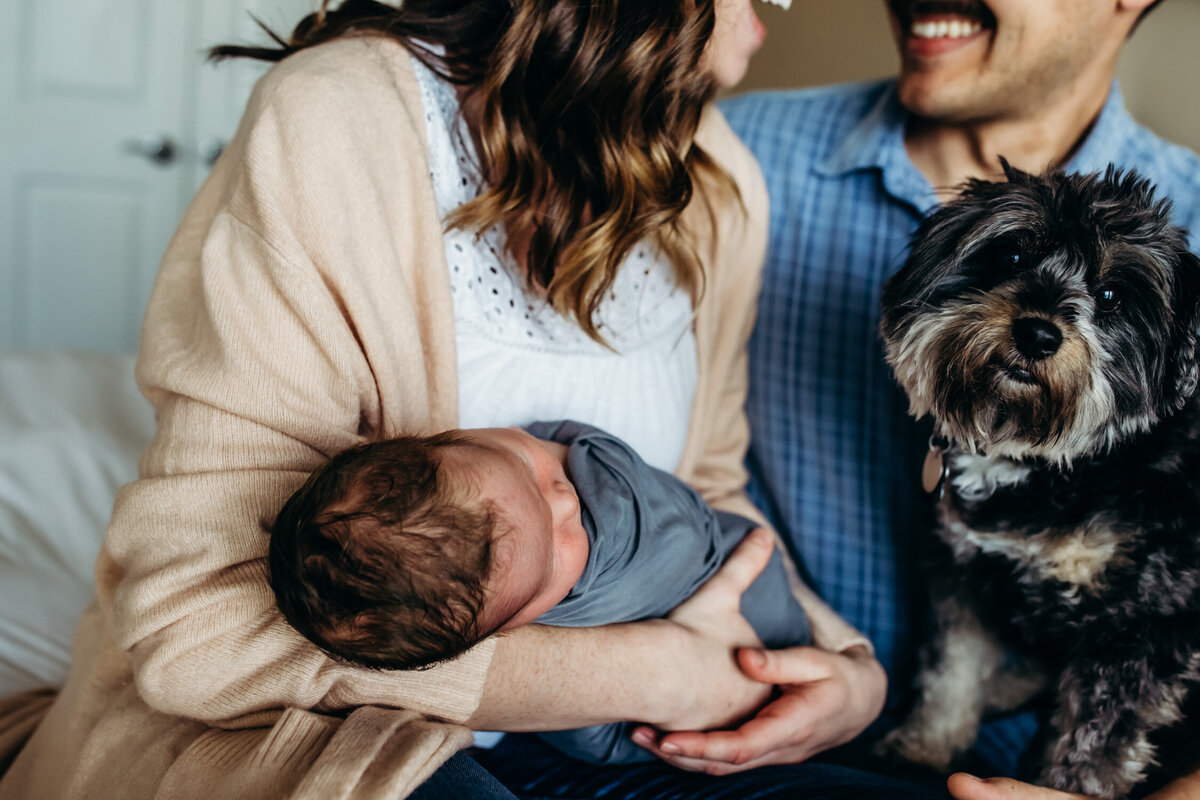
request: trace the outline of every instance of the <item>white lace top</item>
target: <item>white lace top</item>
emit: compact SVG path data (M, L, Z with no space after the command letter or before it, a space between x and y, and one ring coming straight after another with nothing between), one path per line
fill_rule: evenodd
M631 251L597 316L597 326L613 351L595 342L530 289L503 247L502 231L491 229L478 238L471 232L448 230L445 245L454 299L461 427L493 427L569 418L593 424L626 440L650 465L672 471L682 454L697 376L690 296L675 286L670 264L648 245ZM426 114L431 175L441 218L479 194L482 182L473 143L462 120L454 88L414 59Z

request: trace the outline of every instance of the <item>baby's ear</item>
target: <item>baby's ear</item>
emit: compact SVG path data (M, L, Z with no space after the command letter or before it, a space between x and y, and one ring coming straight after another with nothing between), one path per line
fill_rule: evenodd
M1180 261L1175 285L1173 310L1174 326L1171 355L1164 383L1164 405L1168 413L1182 408L1196 391L1200 378L1200 302L1200 258L1189 251L1180 253Z

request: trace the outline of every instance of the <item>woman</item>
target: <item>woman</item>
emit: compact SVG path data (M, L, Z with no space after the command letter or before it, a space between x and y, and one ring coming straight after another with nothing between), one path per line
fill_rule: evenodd
M747 0L406 0L402 10L366 0L308 17L278 50L220 48L218 55L254 55L282 61L257 87L238 133L193 203L166 254L144 325L137 377L158 414L158 434L141 461L141 479L122 490L97 568L97 600L80 625L69 682L0 784L2 797L405 796L472 738L468 729L537 730L637 718L671 730L706 730L743 717L763 703L770 688L740 673L729 657L732 646L757 644L737 609L737 574L759 556L743 556L718 584L667 620L589 630L526 629L486 642L455 661L424 672L379 673L335 662L285 625L265 577L266 527L283 501L325 456L361 441L395 434L573 416L608 429L696 486L714 506L758 516L742 494L744 342L749 330L765 236L765 195L757 167L708 103L717 87L737 82L762 35ZM805 597L815 633L836 667L813 695L868 698L802 721L816 732L803 746L747 725L753 763L788 760L855 735L877 714L883 674L852 632L813 597ZM461 760L436 778L460 793L483 779ZM799 680L786 677L771 718L796 705Z

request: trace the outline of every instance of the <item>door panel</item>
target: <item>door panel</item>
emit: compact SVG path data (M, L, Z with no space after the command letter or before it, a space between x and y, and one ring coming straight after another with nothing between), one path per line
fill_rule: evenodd
M240 59L206 65L197 72L195 138L196 158L191 167L193 193L204 180L213 155L219 152L235 132L255 82L270 67L269 63ZM256 18L285 39L300 20L319 5L319 0L209 0L202 5L195 48L199 53L221 43L258 44L268 43L268 38L257 23Z
M16 25L0 28L0 47L16 51L15 69L0 76L0 107L12 113L0 130L0 290L0 347L59 345L105 351L132 351L152 275L179 214L184 176L180 170L150 160L135 147L147 135L179 136L184 106L180 86L185 64L186 6L178 0L6 0L15 7Z
M65 331L85 331L104 342L128 342L136 338L141 306L143 277L137 267L141 260L138 250L146 220L151 217L142 188L133 182L32 177L23 183L18 194L18 209L27 220L20 229L22 262L39 267L24 274L18 293L23 302L18 304L19 326L33 342L53 342ZM113 272L98 257L131 267ZM62 230L61 220L73 220L72 230Z
M81 3L76 0L38 0L23 5L22 21L27 28L22 40L27 80L24 88L29 96L103 97L135 101L145 96L148 75L150 0L121 0L117 2Z
M317 0L0 0L0 18L13 22L0 27L0 348L58 346L105 351L133 351L153 277L180 216L209 169L206 156L232 135L251 86L266 66L240 61L217 67L204 63L203 48L225 41L265 41L247 12L251 10L278 30L289 30Z

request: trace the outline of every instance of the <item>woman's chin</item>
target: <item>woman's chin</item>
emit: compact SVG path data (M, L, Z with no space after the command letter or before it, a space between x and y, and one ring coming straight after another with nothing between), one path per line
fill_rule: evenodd
M716 66L712 71L712 75L715 85L720 89L731 89L741 83L748 71L750 58L748 57L733 63L728 63Z

